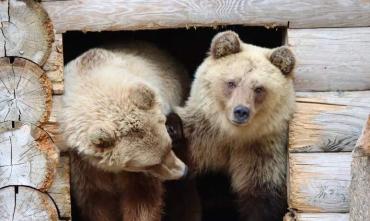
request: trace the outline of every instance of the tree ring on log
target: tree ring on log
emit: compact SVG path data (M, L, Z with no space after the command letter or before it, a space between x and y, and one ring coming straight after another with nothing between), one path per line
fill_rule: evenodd
M47 132L40 128L34 125L17 123L17 125L12 124L12 128L4 128L0 133L0 188L5 186L14 185L21 185L30 186L40 190L41 191L47 191L53 183L58 164L59 156L58 150Z
M51 47L54 40L54 33L52 23L47 14L41 6L40 4L32 0L19 1L9 0L7 6L1 3L0 8L3 14L7 14L7 16L2 16L1 27L0 41L3 47L0 47L0 54L4 56L13 56L26 58L36 63L41 66L45 63L51 52ZM4 22L4 17L7 19Z
M58 211L53 201L50 196L35 189L29 187L23 186L9 186L4 188L0 188L0 220L36 221L43 220L58 221Z
M52 102L52 95L51 84L44 72L39 66L27 60L20 58L16 58L12 64L8 58L0 58L0 122L11 121L19 121L33 124L40 125L48 120L50 115Z

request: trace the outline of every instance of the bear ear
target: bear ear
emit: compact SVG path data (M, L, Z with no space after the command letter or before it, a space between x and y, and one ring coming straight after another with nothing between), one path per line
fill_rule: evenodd
M76 61L77 73L84 74L88 73L90 71L94 68L95 68L103 64L114 57L113 53L105 49L95 48L87 51L77 58Z
M130 93L130 98L137 107L143 110L147 110L151 109L154 105L155 101L155 94L153 90L146 85L144 84L138 84L131 88Z
M107 126L99 125L101 126L95 125L94 127L90 129L88 133L88 137L91 143L95 146L101 148L107 148L113 146L115 141L115 134L113 129Z
M270 62L280 69L283 74L287 76L287 75L291 74L295 66L295 59L294 55L288 47L283 47L285 46L274 49L273 50L269 57Z
M232 31L227 31L219 33L213 38L211 45L210 52L213 58L217 59L228 55L237 53L241 51L241 45L240 40L238 34Z

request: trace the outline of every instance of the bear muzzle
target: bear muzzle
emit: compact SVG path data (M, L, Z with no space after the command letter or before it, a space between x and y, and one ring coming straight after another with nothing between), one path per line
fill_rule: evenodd
M233 110L233 123L237 124L237 125L246 123L250 117L250 109L247 107L243 105L237 105Z
M151 168L150 168L148 172L155 177L159 178L161 180L175 180L186 177L188 172L188 169L184 162L183 162L177 157L173 151L170 151L166 156L161 164L155 166Z

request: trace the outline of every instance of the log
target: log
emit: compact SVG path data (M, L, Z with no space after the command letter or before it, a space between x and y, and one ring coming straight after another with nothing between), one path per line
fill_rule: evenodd
M299 1L285 0L266 1L212 0L174 0L160 1L118 0L90 0L88 1L47 1L42 4L50 16L58 33L63 33L70 30L89 31L104 31L172 28L198 26L211 26L235 24L272 27L277 26L289 26L293 28L341 27L370 26L370 1L360 0L348 1L344 0L330 1L321 1L303 0Z
M350 176L351 152L338 153L289 153L289 164L288 199L289 207L299 211L308 212L339 213L349 213L349 194Z
M350 220L357 221L366 221L370 220L370 199L369 195L370 189L370 156L366 153L370 145L370 115L365 126L362 134L358 141L357 145L353 152L353 157L351 171L351 182L350 191L351 195L350 212Z
M69 155L64 155L63 153L60 157L60 161L57 167L56 171L56 175L54 179L53 183L48 191L48 193L52 198L57 206L59 213L60 219L66 220L70 220L71 218L71 205L70 182L70 160Z
M18 123L17 125L12 124L12 128L6 128L2 125L3 130L0 134L0 188L5 186L14 185L20 185L29 186L40 190L41 191L47 191L51 186L54 180L58 162L59 154L55 146L47 133L43 130L36 126Z
M14 56L26 58L40 65L44 64L50 54L51 49L51 45L54 40L53 26L47 14L43 9L40 4L32 0L17 1L15 0L2 1L0 5L1 29L0 40L2 47L0 47L0 55L5 56Z
M32 221L58 221L58 213L56 208L51 198L46 194L34 189L28 187L18 186L11 186L0 189L0 220L15 220L19 221L23 220Z
M322 29L288 29L288 43L292 48L297 58L297 61L295 85L296 91L321 91L370 90L370 65L368 52L370 51L370 28L326 28Z
M52 86L52 90L54 95L58 95L63 94L64 88L64 82L63 71L64 67L63 50L63 39L61 34L56 34L55 36L55 40L52 45L51 53L43 67L43 69L51 82Z
M290 124L289 139L289 152L327 152L352 151L357 141L362 129L363 123L367 118L370 108L370 91L360 91L356 92L297 92L297 107L293 119Z
M51 108L51 86L50 82L42 70L35 64L27 60L19 58L16 58L12 64L8 58L0 58L0 122L9 121L18 121L25 122L37 125L40 125L49 119Z
M289 213L284 220L285 221L348 221L349 219L349 214L347 213L293 213L295 214Z

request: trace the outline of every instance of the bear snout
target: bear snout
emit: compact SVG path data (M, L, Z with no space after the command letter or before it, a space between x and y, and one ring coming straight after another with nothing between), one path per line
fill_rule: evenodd
M243 105L239 105L234 108L233 113L234 118L233 121L238 124L242 124L246 122L249 118L250 114L250 109L247 107Z

